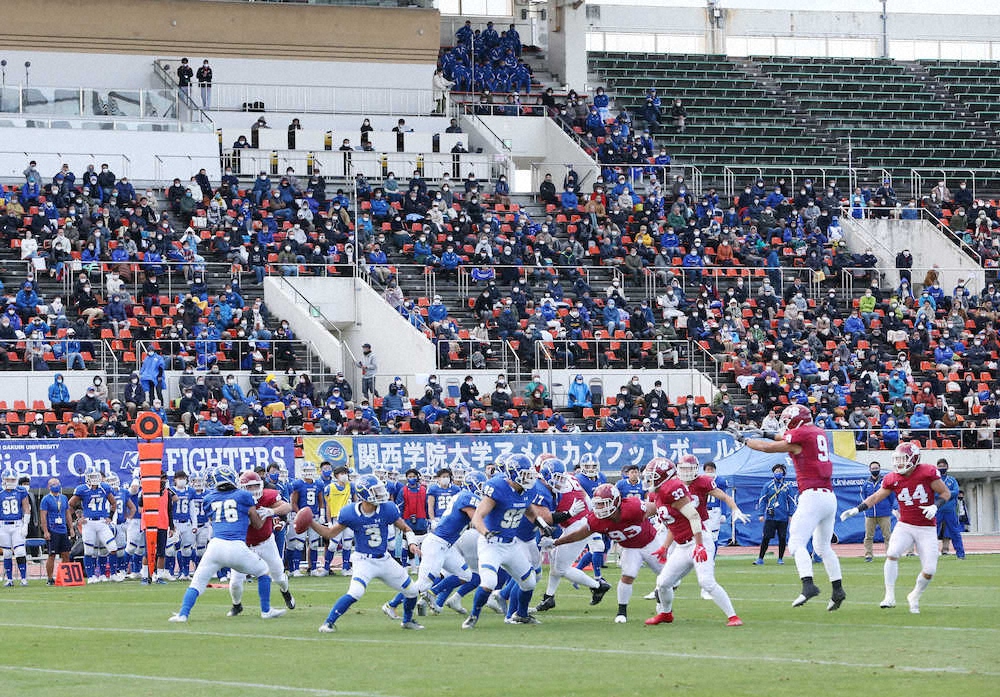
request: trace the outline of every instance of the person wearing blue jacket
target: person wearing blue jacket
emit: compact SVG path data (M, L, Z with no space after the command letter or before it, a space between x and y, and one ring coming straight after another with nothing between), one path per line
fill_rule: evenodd
M888 547L892 524L892 512L896 507L894 493L888 496L864 511L865 521L865 535L864 539L865 561L870 563L873 559L873 550L874 534L877 527L881 529L884 544ZM869 465L870 477L861 484L859 494L860 500L864 501L881 488L883 479L879 462L873 461Z
M935 503L938 507L937 512L938 536L942 543L942 554L948 554L948 539L954 545L956 557L960 559L965 559L965 551L962 536L962 529L957 510L958 493L960 488L955 477L948 475L949 464L946 458L939 458L936 464L941 478L951 494L951 498L947 501L942 502L940 497L935 497Z
M427 322L431 324L444 321L448 315L448 311L446 307L443 303L439 295L435 295L432 302L427 309Z
M165 386L165 360L156 347L151 345L147 348L147 352L140 367L140 381L144 390L150 401L156 398L163 402L163 390Z
M759 554L753 565L763 565L765 555L772 537L777 535L778 543L778 564L782 564L787 542L789 520L796 508L796 489L794 484L785 481L786 469L785 464L777 463L772 468L773 479L765 485L758 500L757 509L760 519L764 524Z
M65 411L73 411L77 404L71 400L69 391L64 382L64 376L60 373L56 373L54 377L53 382L48 389L48 396L51 408L60 419Z
M577 416L582 418L583 409L587 407L592 407L592 395L590 390L586 383L582 374L577 374L574 379L568 390L567 407L577 410Z

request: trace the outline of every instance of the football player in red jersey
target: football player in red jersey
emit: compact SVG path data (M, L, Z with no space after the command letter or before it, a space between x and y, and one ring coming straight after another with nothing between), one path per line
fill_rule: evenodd
M792 603L793 607L803 606L809 599L820 594L820 590L813 581L813 563L806 544L811 536L814 550L822 559L825 570L832 584L832 594L827 609L833 611L839 609L846 596L842 586L842 574L839 560L832 548L831 543L837 512L837 502L831 481L833 465L831 458L831 447L824 430L814 425L810 411L803 405L793 404L786 407L781 414L782 433L774 435L769 439L745 439L746 446L763 453L788 453L794 466L799 494L797 508L791 519L789 529L789 551L793 554L802 585L802 592Z
M921 572L917 577L915 587L907 596L910 612L919 615L919 599L935 573L939 554L936 533L936 498L942 502L950 500L950 493L934 465L919 464L920 448L916 443L901 443L894 451L892 458L894 471L884 477L880 488L857 506L844 511L840 517L842 521L864 511L894 493L898 501L900 521L893 531L886 553L884 569L885 596L879 606L883 608L895 607L895 584L898 573L898 558L915 544L921 565Z
M628 497L623 500L618 489L611 484L605 483L595 487L591 500L593 508L582 518L580 526L561 535L554 543L555 548L589 538L594 533L603 534L619 544L622 549L620 564L622 575L617 588L618 609L614 623L627 623L627 606L632 594L633 581L644 563L659 575L663 564L656 556L656 551L661 547L665 534L657 532L649 517L656 511L653 505L636 497Z
M733 521L745 524L750 521L750 517L743 513L731 496L716 486L715 477L709 474L699 474L701 466L696 456L689 454L678 459L677 466L678 477L688 489L692 500L696 505L706 531L709 531L709 511L708 507L709 497L713 497L727 504L733 512ZM713 599L710 593L702 588L701 597L706 600ZM714 544L716 540L716 534L711 535ZM713 559L718 550L716 544Z
M295 601L290 592L288 578L273 535L273 521L275 517L282 517L291 512L291 504L282 500L278 489L266 489L259 475L253 471L244 471L240 478L240 486L248 491L253 497L258 508L267 508L273 511L273 516L267 518L260 529L248 528L246 541L247 546L267 563L272 578L278 585L287 609L295 609ZM238 616L243 610L241 602L246 575L233 569L230 575L229 589L233 605L226 616Z
M736 614L726 590L716 582L714 575L714 543L711 536L704 530L703 521L707 519L707 511L703 516L698 509L698 502L679 477L676 466L667 458L655 458L647 464L644 474L652 505L660 519L667 527L666 537L657 554L665 563L657 578L658 614L646 620L647 626L673 622L672 608L675 586L694 568L700 588L723 610L728 620L727 626L742 626L742 621Z

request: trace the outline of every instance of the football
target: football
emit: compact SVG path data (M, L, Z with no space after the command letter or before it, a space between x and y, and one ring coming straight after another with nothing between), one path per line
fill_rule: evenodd
M312 510L308 507L304 507L297 512L294 523L294 526L296 533L300 534L306 531L310 526L314 518Z

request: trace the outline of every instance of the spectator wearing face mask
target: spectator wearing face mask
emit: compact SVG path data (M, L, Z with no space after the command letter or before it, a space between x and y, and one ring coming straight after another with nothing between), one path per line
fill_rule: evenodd
M865 521L865 535L864 540L865 562L873 562L873 549L874 535L876 528L881 529L884 544L887 548L891 533L892 513L897 507L893 493L864 511ZM861 484L859 494L862 502L881 488L883 479L879 462L873 461L869 465L870 477Z
M771 539L776 535L778 544L778 554L777 563L782 565L786 546L789 520L796 508L796 489L794 484L785 481L786 467L779 463L772 467L773 479L764 486L758 501L757 508L760 520L764 525L758 557L753 561L754 565L762 565Z

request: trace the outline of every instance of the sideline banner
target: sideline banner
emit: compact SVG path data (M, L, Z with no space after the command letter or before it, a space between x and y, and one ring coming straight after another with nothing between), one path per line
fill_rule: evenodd
M354 463L359 473L368 473L376 463L397 465L402 473L412 467L420 468L462 467L481 470L501 453L520 452L533 456L543 453L551 453L574 465L583 454L592 453L598 457L605 475L618 475L626 465L635 464L641 467L653 457L666 456L675 460L685 454L695 454L702 462L724 458L736 449L731 434L716 432L664 432L642 433L625 433L573 434L501 434L486 436L477 435L393 436L359 436L353 438Z
M88 439L0 439L0 469L13 468L19 476L31 476L30 488L45 489L49 478L58 477L64 488L71 488L83 483L83 475L91 465L106 473L116 472L123 481L130 481L138 464L137 438L92 438ZM295 461L294 438L289 436L269 437L205 437L164 439L164 459L168 475L182 469L190 473L197 473L222 464L230 465L240 471L275 462L293 471Z

